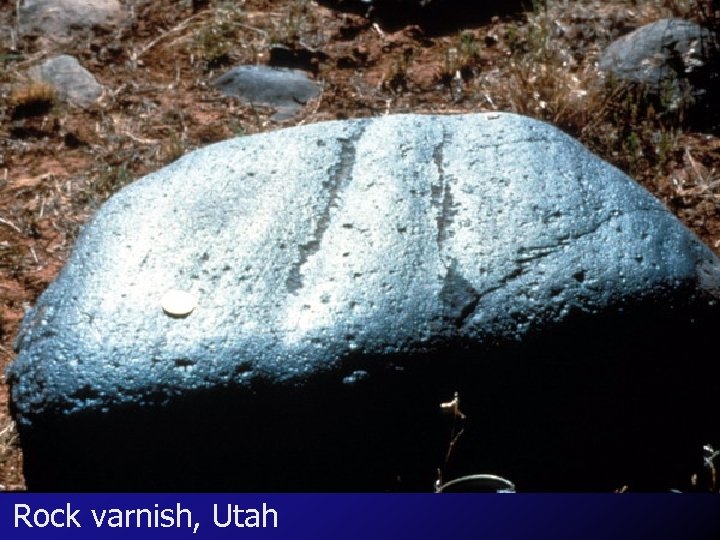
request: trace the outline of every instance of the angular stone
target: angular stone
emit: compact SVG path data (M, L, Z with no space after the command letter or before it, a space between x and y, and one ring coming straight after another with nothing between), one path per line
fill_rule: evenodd
M717 118L719 111L715 97L720 89L720 53L718 36L712 31L691 21L679 19L664 19L645 25L611 43L600 57L599 67L603 72L611 73L620 80L643 84L650 95L658 99L662 107L670 109L684 108L693 113L694 119L703 122L708 120L708 112Z
M78 63L76 58L66 55L60 55L47 60L40 65L31 70L31 76L53 86L61 98L79 106L86 106L96 101L102 94L102 87L91 73Z
M451 420L438 407L459 391L461 409L469 417L443 480L470 473L498 474L513 481L519 489L611 489L635 481L646 486L668 470L686 481L696 446L717 439L716 408L718 361L706 352L719 321L720 261L645 190L554 127L510 113L456 116L403 115L315 124L230 140L201 149L136 182L111 198L84 228L66 268L26 316L17 343L19 354L8 371L30 489L137 490L432 490L437 468L443 466ZM185 318L170 317L160 303L169 288L191 293L197 305Z
M68 38L75 29L86 29L99 24L109 24L118 21L122 15L122 8L118 0L25 0L19 12L19 27L21 35L37 35L51 40Z
M274 120L283 120L291 117L304 105L322 91L322 86L308 78L304 72L292 69L250 65L236 67L219 77L213 82L214 86L227 95L239 97L250 104L271 107L277 109Z

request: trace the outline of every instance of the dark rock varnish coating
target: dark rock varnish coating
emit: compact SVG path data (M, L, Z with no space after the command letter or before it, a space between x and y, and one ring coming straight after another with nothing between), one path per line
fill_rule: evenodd
M438 406L458 391L469 420L444 478L473 473L495 473L512 479L520 490L609 490L628 483L659 490L658 477L686 483L700 446L718 436L714 413L719 367L708 346L718 321L719 264L717 258L640 186L554 128L518 115L403 116L310 125L227 141L193 153L126 188L108 202L82 232L68 265L27 315L17 343L19 354L8 373L24 451L28 486L36 490L430 490L449 441L449 424ZM158 302L169 287L194 292L199 306L185 319L168 318Z

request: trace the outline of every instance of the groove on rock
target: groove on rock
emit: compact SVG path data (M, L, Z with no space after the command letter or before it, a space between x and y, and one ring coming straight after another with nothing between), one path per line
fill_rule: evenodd
M481 297L471 283L457 271L457 262L452 257L448 258L443 255L445 241L452 236L451 229L456 213L451 184L454 178L446 172L444 150L450 142L450 136L443 128L442 140L433 148L433 159L438 175L436 182L431 183L431 207L437 210L435 218L437 227L436 242L440 261L446 270L440 295L444 317L459 330L476 310Z
M322 184L323 188L329 192L327 202L322 210L310 240L298 246L299 252L298 260L293 264L286 280L286 287L291 294L302 288L303 282L301 269L306 264L310 257L319 251L325 233L330 225L332 208L337 208L340 195L348 186L352 178L352 174L356 159L356 145L366 129L365 123L361 123L358 130L350 136L345 138L337 138L341 146L339 158L331 169L327 178Z
M437 229L436 241L441 260L447 268L442 256L443 246L444 242L450 237L449 228L452 224L456 213L453 209L454 204L451 184L452 176L446 174L444 166L444 147L449 141L449 137L447 133L443 131L442 141L434 147L433 154L433 161L438 172L438 183L431 183L431 204L433 208L437 208L437 213L436 217Z

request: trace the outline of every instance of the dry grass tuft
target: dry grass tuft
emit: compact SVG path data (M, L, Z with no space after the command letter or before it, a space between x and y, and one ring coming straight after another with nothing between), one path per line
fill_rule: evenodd
M0 426L0 471L10 471L13 467L13 462L17 461L18 447L19 443L15 423L8 418ZM20 489L22 486L11 485L3 476L0 476L0 490Z
M11 119L15 120L19 119L45 115L49 113L56 101L56 93L53 86L45 83L33 81L13 88L9 101L12 108Z
M667 0L640 5L631 10L587 0L575 2L569 11L564 2L548 2L527 15L527 23L509 26L505 39L510 50L510 60L503 85L508 109L552 123L580 140L593 151L625 171L662 198L671 209L678 211L678 206L691 207L707 217L718 213L719 174L713 166L715 155L706 155L707 140L694 134L690 116L694 103L691 95L668 99L661 90L659 97L641 85L617 81L598 72L596 65L599 53L611 40L640 26L663 17L684 17L716 30L720 28L720 12L707 0ZM705 218L694 219L696 233L705 233ZM716 88L716 81L695 81ZM715 131L720 126L710 123L708 130Z

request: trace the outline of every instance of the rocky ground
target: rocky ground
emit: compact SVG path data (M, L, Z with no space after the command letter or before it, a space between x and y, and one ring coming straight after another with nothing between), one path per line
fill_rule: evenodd
M79 228L105 199L124 185L194 149L219 140L304 123L405 112L458 113L480 111L514 111L549 121L584 142L592 150L630 174L665 202L678 217L720 255L720 141L717 126L692 127L680 108L671 113L656 109L641 92L603 79L597 68L598 56L612 40L659 18L677 16L708 24L715 22L710 2L670 0L601 2L592 0L533 2L524 13L491 19L468 28L450 26L438 34L414 25L386 27L355 13L344 13L309 0L181 1L159 0L127 0L120 2L126 14L119 22L71 32L71 36L24 34L18 23L15 1L0 0L0 217L0 372L13 358L13 342L24 311L55 276L68 256ZM322 85L324 90L289 119L273 120L275 111L220 94L210 82L238 64L265 64L301 68ZM30 80L29 70L59 53L75 56L103 87L101 99L84 106L70 105L54 89ZM8 391L0 384L0 489L23 489L22 457L8 409Z

